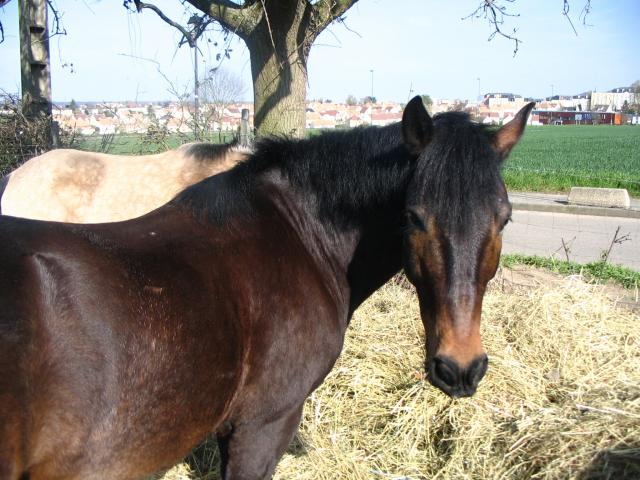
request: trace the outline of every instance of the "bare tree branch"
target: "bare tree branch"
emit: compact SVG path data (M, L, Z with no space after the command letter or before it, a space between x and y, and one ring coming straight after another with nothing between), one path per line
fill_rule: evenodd
M54 18L53 23L53 32L49 34L49 39L57 35L67 35L67 31L62 24L62 15L59 10L56 6L53 0L46 0L46 3ZM5 38L4 29L2 21L0 21L0 44L4 42ZM4 7L12 0L0 0L0 7Z
M358 0L320 0L312 6L312 18L314 29L313 33L314 39L331 23L335 20L343 21L342 16L349 8L355 4Z
M246 38L260 22L263 14L262 4L255 1L245 1L243 5L239 5L229 0L185 0L190 4L203 12L207 13L210 17L219 22L222 27L236 34L242 38Z
M269 17L266 6L264 2L264 0L260 0L262 5L263 10L265 19L266 21L269 34L272 46L275 52L276 48L275 42L273 36L273 31L270 22Z
M498 3L499 0L483 0L476 10L461 20L472 18L482 18L488 21L494 30L488 37L489 42L498 35L515 42L514 56L517 54L521 41L516 35L517 31L514 27L512 34L504 33L501 27L504 23L504 17L519 17L519 14L512 14L507 11L507 7ZM509 3L514 3L515 0L503 0Z
M3 43L5 39L4 30L2 22L0 20L0 43ZM0 0L0 7L3 7L8 4L10 0Z
M53 33L49 33L49 39L57 35L67 35L67 32L61 22L62 16L59 11L55 5L53 0L46 0L46 3L54 18L53 21Z
M578 36L578 34L569 15L570 6L569 1L570 0L563 0L563 14L569 23L575 35Z
M522 42L517 35L517 30L515 27L511 33L506 33L503 26L505 22L505 17L519 17L520 15L516 13L510 13L508 10L508 4L513 4L518 0L482 0L476 9L470 14L461 19L466 20L470 18L481 18L488 21L494 30L488 37L489 42L497 36L501 36L514 42L515 46L514 51L514 56L516 55ZM569 15L570 5L570 0L563 0L563 9L562 13L567 19L573 31L577 36L577 32ZM587 25L585 20L591 11L591 0L585 0L585 4L580 15L582 19L583 25Z
M156 13L164 22L177 29L183 36L183 41L181 41L181 44L185 42L188 43L191 48L195 47L196 40L190 31L189 31L180 24L172 20L167 16L166 16L162 10L155 5L148 3L142 2L139 0L133 0L135 6L137 11L140 12L144 9L149 9ZM126 8L126 1L125 6Z
M592 7L591 2L591 0L586 0L585 4L581 12L580 17L582 21L583 26L589 26L586 22L586 20L588 16L591 12Z

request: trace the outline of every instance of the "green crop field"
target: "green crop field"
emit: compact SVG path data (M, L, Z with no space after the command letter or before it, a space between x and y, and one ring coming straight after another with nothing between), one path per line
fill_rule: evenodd
M510 190L523 191L556 192L567 191L573 186L589 186L626 188L632 196L640 197L640 126L621 126L600 125L596 126L531 126L527 128L521 141L512 153L503 170L506 183ZM145 142L143 135L116 135L108 152L116 154L136 154L153 153L177 146L193 139L183 135L171 135L166 137L163 143ZM101 136L80 137L79 148L87 150L100 150ZM217 133L205 140L217 142L221 140ZM311 130L310 135L318 134L318 130ZM230 141L232 136L227 136L223 141Z
M510 190L517 190L551 192L566 191L573 186L586 186L626 188L632 196L640 196L640 126L615 126L605 125L591 126L566 126L531 126L527 128L519 145L514 149L503 170L506 184Z
M193 135L187 134L170 134L165 137L161 137L155 138L146 136L142 134L118 134L113 136L113 140L106 150L109 153L119 155L139 155L156 153L164 151L167 149L175 148L185 143L195 141ZM89 151L104 151L102 147L104 136L100 135L78 136L73 148ZM206 138L201 140L216 143L223 143L232 141L234 137L232 133L226 132L212 134Z

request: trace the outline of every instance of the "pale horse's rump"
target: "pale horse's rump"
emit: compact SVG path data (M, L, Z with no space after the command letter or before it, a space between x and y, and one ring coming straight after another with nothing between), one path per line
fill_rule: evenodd
M227 170L247 157L249 151L235 145L219 145L204 143L191 143L160 154L140 156L124 156L65 149L52 150L28 161L0 181L5 184L4 193L0 187L0 212L5 215L34 219L78 223L100 223L126 220L143 215L166 203L185 188L205 178Z

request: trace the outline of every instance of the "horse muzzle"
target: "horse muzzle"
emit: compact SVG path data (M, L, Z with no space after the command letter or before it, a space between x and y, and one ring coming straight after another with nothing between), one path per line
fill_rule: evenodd
M473 395L476 391L479 383L486 373L488 366L488 357L485 355L481 355L469 363L466 368L461 368L459 364L451 357L443 356L436 356L426 362L427 377L431 384L453 398L468 397Z

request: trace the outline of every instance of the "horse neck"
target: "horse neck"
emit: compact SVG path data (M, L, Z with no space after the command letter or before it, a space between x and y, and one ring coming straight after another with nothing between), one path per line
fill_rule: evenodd
M331 274L331 282L336 293L346 288L349 316L369 296L401 269L403 214L407 187L412 169L410 158L401 141L382 151L357 156L358 167L348 169L343 173L357 176L351 179L333 175L324 176L322 183L308 178L303 182L292 183L291 174L275 169L264 176L269 186L269 198L288 220L319 264L324 265ZM325 166L335 159L324 158ZM311 169L308 176L320 175Z

